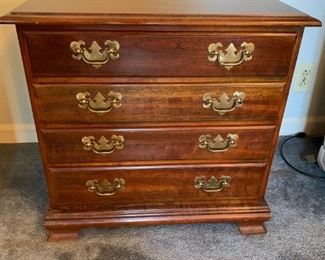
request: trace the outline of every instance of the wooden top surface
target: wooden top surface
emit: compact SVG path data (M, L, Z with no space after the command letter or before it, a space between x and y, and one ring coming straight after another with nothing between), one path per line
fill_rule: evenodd
M304 14L277 1L270 0L266 1L256 0L199 0L134 0L130 1L122 0L80 0L76 1L58 0L29 0L16 9L11 13L20 14L27 14L31 13L44 14L63 14L61 13L82 14L148 14L161 15L168 14L191 15L262 15L273 16L277 15L284 16L300 16Z
M240 24L240 21L249 22L253 25L257 21L270 23L280 21L289 25L315 26L320 25L319 21L310 17L307 15L276 0L167 0L80 0L76 1L72 0L26 0L26 2L1 19L0 22L7 23L23 23L27 24L36 23L54 24L71 23L105 24L112 23L127 24L134 23L137 18L137 24L160 24L162 20L170 20L169 23L190 23L201 22L203 26L206 22L218 25L222 22L232 23L232 25Z

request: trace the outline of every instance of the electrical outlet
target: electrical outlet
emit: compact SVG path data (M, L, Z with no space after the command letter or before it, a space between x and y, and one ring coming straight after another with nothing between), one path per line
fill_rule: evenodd
M315 64L299 64L297 69L294 87L294 91L297 92L305 92L310 91L314 82L314 72Z

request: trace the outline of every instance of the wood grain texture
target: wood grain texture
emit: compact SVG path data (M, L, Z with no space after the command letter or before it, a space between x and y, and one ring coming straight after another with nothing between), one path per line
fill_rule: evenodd
M70 169L50 168L50 178L55 192L52 198L52 209L69 208L94 208L98 207L107 209L125 205L138 207L141 206L151 207L156 204L189 202L198 205L204 201L209 201L215 203L222 201L244 199L255 199L259 197L259 189L265 170L265 164L247 166L217 165L208 167L208 165L198 166L184 165L182 168L173 166L166 168L157 169L154 167L148 167L144 169L139 168L122 168L114 167L93 169L77 168ZM111 196L99 196L93 192L89 192L85 182L96 179L100 183L105 179L111 182L116 178L125 180L125 189ZM194 178L204 176L208 180L213 176L219 180L221 176L230 176L231 180L230 187L215 193L207 193L194 187ZM78 196L78 200L74 199Z
M98 0L89 8L89 1L80 1L79 5L61 0L51 1L29 0L26 4L4 17L0 18L0 23L12 23L16 24L49 192L50 207L44 223L49 232L49 240L75 239L81 228L108 226L211 222L228 221L238 223L240 231L245 234L266 232L263 223L270 218L270 211L264 199L265 190L287 97L305 25L320 26L319 21L274 1L239 1L185 1L156 1L142 0L135 6L112 0L109 5L102 6L103 0ZM120 58L97 69L73 59L69 46L71 41L85 40L88 47L95 39L100 45L107 39L120 41ZM253 59L229 70L208 61L208 44L219 41L223 43L225 49L232 41L238 49L242 42L254 42ZM108 90L118 91L123 95L122 106L101 117L94 117L89 111L78 108L75 96L77 92L87 91L94 95ZM243 106L223 116L202 107L202 94L209 91L231 95L234 90L246 91L247 99ZM99 155L83 150L82 136L93 136L97 139L103 135L109 138L113 134L122 134L125 138L124 148L106 156ZM222 153L212 153L198 147L198 136L205 134L226 136L229 132L239 134L238 145ZM103 198L87 191L86 180L96 178L101 179L124 178L127 184L125 190L109 198ZM232 177L232 185L221 193L208 194L194 188L193 179L198 176L217 177L228 175Z
M151 164L157 161L171 160L175 161L192 160L203 160L207 162L220 162L265 161L268 156L274 130L273 126L267 127L219 127L179 128L170 128L154 129L156 128L142 129L137 128L131 129L87 129L67 130L53 129L50 130L42 129L43 134L42 139L46 146L46 151L48 162L52 164L59 163L67 163L116 162L121 163L131 161L136 161L144 163ZM84 150L84 145L81 141L84 136L94 136L96 141L102 136L109 140L112 135L120 135L124 137L124 148L107 155L95 154L94 152ZM215 153L210 152L206 149L199 148L199 136L209 134L214 138L219 135L225 139L228 134L236 134L239 136L236 147L232 147L228 151Z
M263 193L264 195L267 186L268 180L271 170L272 163L275 152L276 147L277 149L278 138L282 121L284 114L285 109L288 96L292 81L299 52L303 35L304 29L305 28L300 28L300 29L297 35L297 38L294 49L291 59L291 64L286 83L282 100L282 103L279 109L280 116L279 116L275 131L274 133L272 147L270 151L269 157L269 161L267 173L264 177L263 183L261 186L261 193Z
M62 0L54 1L30 0L0 20L4 23L29 24L81 24L85 25L94 24L138 24L161 25L198 25L203 26L207 25L222 26L298 26L319 26L320 22L299 11L292 8L280 2L274 1L260 1L256 0L244 1L218 1L217 5L215 1L209 0L196 1L192 0L188 1L180 0L175 1L171 0L160 0L156 1L144 0L137 1L137 5L129 5L117 0L110 0L108 3L104 0L96 0L96 4L92 1L86 0L78 1L78 4Z
M145 122L149 123L160 122L191 122L208 121L220 124L223 121L233 124L234 121L239 124L247 124L247 121L263 121L273 125L278 117L278 107L281 101L283 87L283 83L259 83L253 84L249 83L235 84L226 83L204 84L125 84L110 84L96 85L91 83L79 85L36 85L36 90L38 109L41 123L64 123L68 124L77 123L89 123L115 124L130 123L137 124ZM111 91L122 94L122 106L102 115L95 114L86 109L82 109L78 106L79 102L76 98L77 93L89 92L93 100L98 93L100 93L105 96ZM246 97L242 106L221 116L211 108L203 108L203 95L206 93L215 93L218 98L225 92L231 100L234 92L245 92Z
M262 222L254 221L250 222L241 222L239 225L239 229L242 234L246 235L257 234L261 234L266 233L266 229L263 223Z
M73 240L77 239L79 231L79 229L70 229L64 228L66 229L61 229L49 230L48 233L47 241L50 242L55 242L65 240Z
M74 76L96 76L100 77L115 76L139 77L140 76L161 77L171 76L175 77L186 76L225 76L229 77L240 76L285 76L288 72L289 66L296 35L292 33L244 33L216 33L212 34L202 33L198 34L166 33L155 32L147 33L141 33L95 32L72 31L60 32L51 32L29 31L26 35L33 74L35 77L56 75L69 77ZM119 59L111 61L97 69L90 65L72 58L73 53L70 48L70 42L83 40L89 48L94 40L103 47L106 40L114 40L120 43ZM221 41L224 51L232 42L238 50L243 42L249 42L254 43L255 47L252 60L244 62L241 66L236 66L229 70L208 60L208 45ZM44 61L50 61L44 67ZM55 48L51 47L55 42Z
M105 0L96 0L96 5L90 0L79 0L77 4L73 2L68 2L64 0L58 0L54 1L48 0L30 0L12 11L13 14L51 14L57 14L61 15L65 13L78 15L87 13L92 14L102 14L106 15L113 14L149 14L164 15L176 14L183 15L187 14L192 15L213 15L218 17L221 15L240 15L247 16L251 15L262 16L272 16L283 17L291 16L293 17L308 16L303 13L288 6L280 2L274 1L261 2L257 0L249 0L244 3L239 0L219 0L217 4L212 0L202 0L198 2L194 0L157 0L153 2L149 0L137 0L137 5L130 5L118 0L111 0L108 2Z
M77 230L88 227L105 227L134 226L161 224L201 223L226 222L245 223L248 221L258 223L259 224L270 219L270 211L264 199L254 200L246 200L242 199L240 202L231 200L224 203L205 203L203 202L199 205L188 204L184 203L174 204L165 204L163 207L158 205L151 208L132 209L100 210L76 211L72 212L66 211L49 210L45 219L45 227L50 230L53 234L57 233L61 234L62 230L67 230L68 234L71 234L71 229Z

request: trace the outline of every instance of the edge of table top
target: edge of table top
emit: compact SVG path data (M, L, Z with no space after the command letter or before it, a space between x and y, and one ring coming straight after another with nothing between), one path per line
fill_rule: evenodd
M129 5L127 1L115 0L80 0L77 5L74 1L58 0L54 1L46 0L28 0L24 3L15 9L10 13L0 18L0 23L6 24L45 25L143 25L170 25L180 26L184 25L195 26L228 26L232 27L243 26L320 26L320 21L280 2L272 0L266 1L249 0L245 1L233 0L164 0L138 0Z

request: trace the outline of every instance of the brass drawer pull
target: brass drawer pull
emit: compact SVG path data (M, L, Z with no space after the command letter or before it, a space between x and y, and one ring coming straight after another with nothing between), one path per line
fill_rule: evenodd
M238 91L234 92L231 99L230 99L226 93L223 93L218 99L216 94L214 93L205 93L203 96L203 107L206 108L211 108L216 112L217 112L221 115L223 115L228 112L230 112L241 106L242 106L246 96L244 92L236 92Z
M117 149L123 149L124 143L124 138L123 136L119 136L113 135L110 140L108 140L103 136L100 137L98 141L95 141L95 138L92 136L86 136L82 138L82 142L84 145L84 150L93 152L96 154L108 154L112 153Z
M103 51L101 46L95 41L93 41L91 45L88 49L84 46L87 44L83 41L82 40L78 41L74 41L70 43L70 49L75 53L71 56L77 60L82 60L86 63L91 65L95 68L99 68L110 60L115 60L119 58L119 53L118 53L120 46L118 42L116 41L107 40L104 44L105 45L105 49Z
M226 151L230 149L228 148L234 147L237 145L238 135L236 134L228 134L226 139L224 139L219 135L213 139L212 139L211 135L207 134L205 135L201 135L199 138L199 147L203 149L207 149L209 151L215 153L220 152L224 152Z
M125 180L123 179L116 179L118 178L114 179L112 183L105 179L99 184L98 180L94 179L95 180L88 180L86 183L87 188L88 186L88 191L91 192L95 192L97 195L102 196L110 196L114 195L119 191L124 189L125 187Z
M83 109L87 109L91 112L100 115L102 115L106 113L111 111L113 108L117 108L121 106L122 95L118 92L114 92L110 91L106 96L103 96L99 91L96 95L92 100L89 92L79 93L76 96L76 98L79 102L78 106Z
M208 60L213 62L217 64L217 62L228 70L243 63L244 61L248 61L252 59L252 51L253 53L255 47L253 43L249 43L243 42L241 45L241 49L237 50L233 43L229 43L231 44L225 49L226 53L224 53L222 49L223 45L221 42L216 42L218 43L213 43L209 45L208 49L209 55Z
M231 177L229 176L222 176L219 181L213 176L207 181L205 177L203 176L201 177L196 177L195 180L195 187L196 189L200 189L205 192L210 193L219 192L225 189L226 188L230 187Z

